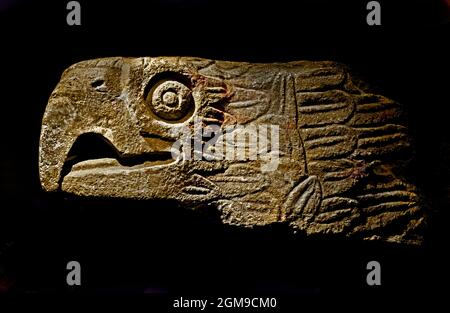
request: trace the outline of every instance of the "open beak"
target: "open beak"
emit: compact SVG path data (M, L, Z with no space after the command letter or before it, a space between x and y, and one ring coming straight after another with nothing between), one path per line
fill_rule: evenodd
M76 64L65 71L59 83L51 95L43 117L39 149L39 171L41 184L44 190L49 191L60 190L80 195L97 196L113 196L133 198L140 198L151 189L156 193L161 188L166 165L175 163L171 156L170 149L172 142L146 136L139 128L129 104L126 76L130 69L129 61L118 58L109 58L94 65L88 61ZM124 174L127 178L123 179Z

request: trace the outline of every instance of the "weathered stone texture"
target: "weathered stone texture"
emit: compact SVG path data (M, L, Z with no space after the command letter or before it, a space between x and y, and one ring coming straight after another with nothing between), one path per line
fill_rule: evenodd
M425 218L424 208L417 190L406 178L407 168L413 152L399 104L381 95L371 93L342 65L332 62L299 62L264 64L238 63L183 57L150 57L146 58L109 58L80 62L67 69L50 98L42 123L39 161L41 184L46 191L60 190L80 196L143 199L169 199L191 208L206 207L219 210L224 223L246 226L286 223L307 234L338 235L367 239L417 244L422 241L421 229ZM180 139L183 126L192 129L195 118L201 118L204 126L215 124L224 130L231 125L253 126L279 125L279 165L275 171L261 171L262 160L189 160L182 154L174 159L170 153L173 143ZM94 134L110 145L110 154L95 155L96 143L88 147L88 157L79 154L86 134Z

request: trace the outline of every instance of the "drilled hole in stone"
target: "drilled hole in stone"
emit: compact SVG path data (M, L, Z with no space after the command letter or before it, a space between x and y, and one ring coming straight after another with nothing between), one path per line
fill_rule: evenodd
M104 80L100 79L98 79L94 81L91 84L91 85L93 88L97 88L103 85L104 84Z

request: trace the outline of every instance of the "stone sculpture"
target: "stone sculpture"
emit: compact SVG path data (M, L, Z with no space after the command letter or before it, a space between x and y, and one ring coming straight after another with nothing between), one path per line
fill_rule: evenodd
M84 61L67 68L50 98L43 118L39 156L40 181L44 190L65 192L79 196L140 199L144 200L161 199L174 200L186 207L218 209L224 223L242 226L251 226L284 223L308 235L330 235L413 244L421 244L426 214L420 194L408 178L408 164L413 154L401 106L388 98L372 92L343 65L328 61L318 62L301 61L286 63L260 64L229 62L186 57L160 57L126 58L119 57ZM109 146L110 153L93 157L79 155L74 147L82 145L85 136L92 136ZM233 146L242 148L240 158L232 153ZM196 123L210 132L196 133ZM97 149L95 144L90 146L89 151ZM222 155L218 152L224 143Z

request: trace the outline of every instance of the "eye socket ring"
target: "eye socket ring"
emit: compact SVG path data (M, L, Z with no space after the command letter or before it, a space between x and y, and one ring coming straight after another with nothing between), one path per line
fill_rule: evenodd
M186 118L190 112L192 112L194 107L194 103L191 90L186 85L179 81L173 80L163 80L154 85L147 95L146 102L154 114L161 119L173 122L182 120Z

